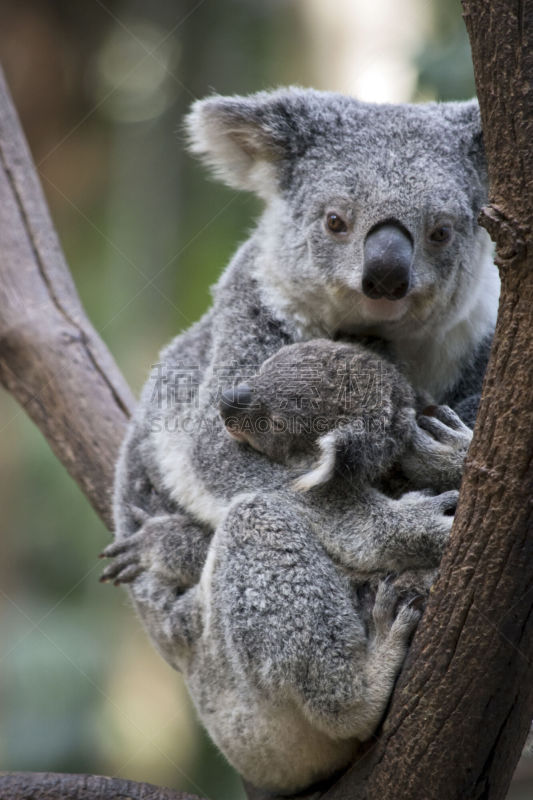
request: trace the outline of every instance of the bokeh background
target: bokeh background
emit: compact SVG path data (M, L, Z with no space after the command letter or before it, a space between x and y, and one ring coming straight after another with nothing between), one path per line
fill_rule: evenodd
M164 342L202 315L210 301L209 288L253 222L259 207L255 199L211 183L185 151L180 122L191 101L208 93L243 93L289 83L348 92L366 100L394 101L467 98L474 94L471 60L459 0L338 0L333 4L319 0L0 0L0 58L25 130L58 231L85 308L137 393ZM123 776L188 790L215 800L240 800L240 782L200 730L180 678L152 650L122 591L98 584L98 553L109 540L107 532L40 434L5 392L0 394L0 508L0 769L74 771ZM520 767L510 797L519 800L533 797L527 765Z

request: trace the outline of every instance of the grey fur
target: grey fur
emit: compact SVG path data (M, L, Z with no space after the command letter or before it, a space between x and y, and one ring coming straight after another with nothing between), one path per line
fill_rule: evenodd
M451 525L456 491L435 495L411 491L396 499L388 497L375 484L408 455L407 481L427 487L427 473L435 464L442 489L456 489L471 433L450 408L433 409L433 417L415 416L415 393L395 365L360 345L318 340L283 347L248 381L254 398L248 408L236 410L237 427L226 420L231 429L290 468L316 470L315 460L320 456L320 440L333 438L336 474L327 473L303 495L297 491L259 492L236 499L215 534L200 583L176 599L177 554L183 552L183 528L159 527L159 520L133 508L142 531L108 547L106 554L117 557L108 575L134 579L133 595L151 634L168 661L184 672L202 720L221 749L248 779L273 790L293 791L331 774L355 754L359 742L368 738L379 723L419 613L408 600L429 588ZM401 573L394 581L383 580L390 572ZM280 429L261 423L284 422ZM231 442L238 451L248 445ZM418 426L429 423L429 432Z
M148 382L123 447L117 473L115 516L117 558L125 565L112 575L120 582L130 581L131 596L150 634L166 659L184 672L203 722L225 754L252 782L290 791L342 766L379 722L417 615L403 603L395 617L393 588L379 583L373 612L359 606L353 582L340 566L352 544L348 536L336 565L327 553L328 509L335 514L342 490L313 503L324 487L302 495L288 489L291 469L229 439L216 412L220 388L245 381L284 345L339 334L379 336L416 389L438 403L449 398L472 407L464 374L476 359L478 392L485 345L493 330L499 285L486 233L475 225L478 212L486 197L487 182L477 105L473 102L411 106L372 105L334 94L289 88L244 98L213 97L195 104L188 123L193 148L231 185L257 192L267 205L250 239L240 248L215 288L212 310L162 352L160 369ZM395 219L413 240L413 256L410 294L398 301L370 300L361 293L364 240L377 223ZM379 529L390 517L358 499L371 545L355 554L362 572L383 569L382 554L373 551ZM435 548L413 552L413 559L436 565L445 536ZM346 220L347 233L333 234L324 224L328 212ZM427 237L443 223L453 231L450 241L438 245ZM419 501L406 510L405 529L419 517ZM433 505L433 519L443 518L438 496L418 499Z

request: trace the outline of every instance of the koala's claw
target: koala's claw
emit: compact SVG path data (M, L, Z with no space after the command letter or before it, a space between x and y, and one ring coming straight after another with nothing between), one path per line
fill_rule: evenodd
M422 594L418 593L409 597L406 602L406 607L413 609L418 613L422 614L424 610L427 598Z
M120 540L112 543L105 548L99 556L115 560L105 568L99 580L103 583L112 581L117 586L122 583L130 583L144 571L144 566L141 564L137 547L141 540L139 534L134 534L125 539Z
M433 418L441 422L446 426L454 430L471 433L471 429L465 424L454 410L448 406L444 405L434 406L426 408L418 418L419 420L422 418L429 419Z
M390 632L406 638L409 638L414 631L422 615L422 609L413 602L409 602L400 606L392 627Z
M442 445L455 448L460 444L468 448L472 435L472 431L467 427L453 410L446 406L435 406L430 408L432 414L424 413L417 416L417 420L418 427L428 434L438 443Z
M99 558L113 558L125 552L130 547L130 543L128 539L121 540L115 541L110 544L99 554Z
M108 566L102 574L99 580L103 583L112 581L116 587L122 583L131 583L143 570L141 565L133 561L119 560Z
M372 615L377 639L383 640L392 634L396 638L407 638L415 628L421 616L421 611L414 603L402 601L393 584L394 576L390 575L380 582L377 589Z

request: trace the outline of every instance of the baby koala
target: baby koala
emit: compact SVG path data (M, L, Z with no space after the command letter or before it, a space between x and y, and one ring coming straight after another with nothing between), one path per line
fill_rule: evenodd
M417 395L398 367L384 355L360 343L317 339L286 346L264 362L258 373L247 382L226 390L221 395L219 409L227 431L234 439L248 444L272 460L292 467L300 474L292 486L300 492L328 483L336 475L356 483L389 484L389 489L403 477L408 488L426 488L438 492L459 488L464 460L473 433L451 409L445 406L428 406L427 398Z
M464 459L471 440L472 432L449 407L427 406L427 398L418 397L395 363L363 344L318 339L285 346L264 363L253 378L223 392L218 406L227 431L233 438L288 466L294 472L292 503L306 515L319 541L334 562L359 582L409 570L432 570L437 567L452 525ZM421 585L427 589L432 578L423 578Z

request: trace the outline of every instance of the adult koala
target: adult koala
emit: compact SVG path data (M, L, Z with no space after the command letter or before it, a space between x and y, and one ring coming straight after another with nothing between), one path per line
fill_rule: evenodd
M160 371L148 382L123 447L117 474L115 554L132 534L145 542L150 555L145 563L119 561L105 573L120 582L131 581L130 594L156 645L171 664L185 671L203 721L236 766L256 783L287 789L299 788L347 763L358 739L371 734L385 705L412 626L404 606L394 620L391 608L397 600L384 589L378 592L373 623L381 646L368 636L347 582L320 557L320 547L296 510L282 504L288 478L286 467L228 439L217 415L218 388L243 381L284 345L317 337L372 335L384 340L416 389L454 407L468 423L473 420L497 310L498 282L488 237L475 221L488 191L478 108L476 102L400 106L367 104L336 94L290 89L247 97L213 97L195 104L188 120L192 148L231 186L257 192L267 205L251 238L241 247L215 288L213 307L196 325L173 341L162 354ZM224 667L210 637L211 609L224 600L213 595L211 578L218 569L232 570L239 557L256 561L255 586L235 584L235 609L249 627L255 613L271 614L270 639L258 642L261 664L246 647L224 656ZM358 710L360 727L349 714L353 672L370 647L376 665L376 646L379 657L372 678L362 669L354 677L372 690ZM304 667L297 644L307 627L317 592L328 608L321 626L311 627L317 659ZM413 517L433 512L435 526L448 530L447 502L422 495L412 508ZM274 600L261 565L285 549L292 540L278 574L267 573L289 596ZM225 541L226 562L217 564L213 548L203 568L213 530ZM232 670L232 658L248 667L248 684L239 685ZM198 630L202 641L202 677L196 668ZM174 540L172 554L158 552L159 541ZM339 678L331 696L326 692L334 676Z

